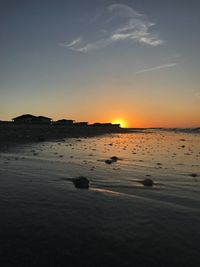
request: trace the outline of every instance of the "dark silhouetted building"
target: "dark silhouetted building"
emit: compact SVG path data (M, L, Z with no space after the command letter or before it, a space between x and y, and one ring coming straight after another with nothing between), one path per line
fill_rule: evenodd
M19 124L51 124L52 119L47 117L41 116L35 116L30 114L27 114L23 115L16 117L12 119L13 122Z
M88 126L88 122L77 122L73 124L76 126Z
M62 120L59 120L53 123L56 125L60 125L71 126L74 124L74 120L60 119Z

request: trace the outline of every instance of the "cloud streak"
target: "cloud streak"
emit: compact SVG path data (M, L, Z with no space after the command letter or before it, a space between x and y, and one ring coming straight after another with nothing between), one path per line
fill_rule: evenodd
M165 64L149 68L140 70L135 73L138 74L142 74L140 73L150 72L162 69L169 68L176 66L178 63L168 63L170 64Z
M104 12L98 20L98 22L93 32L96 37L95 38L90 34L89 38L85 39L79 37L73 40L69 43L61 43L60 45L65 47L71 50L79 52L86 53L90 51L104 48L118 42L130 41L145 44L150 46L155 47L164 43L165 42L150 30L156 24L151 22L142 14L138 12L131 7L123 4L112 4L105 9Z

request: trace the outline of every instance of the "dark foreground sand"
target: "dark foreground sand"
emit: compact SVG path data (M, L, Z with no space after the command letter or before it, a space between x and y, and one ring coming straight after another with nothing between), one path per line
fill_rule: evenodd
M90 137L103 134L112 133L121 133L129 131L126 129L110 127L103 127L81 126L65 126L45 125L23 124L15 124L9 123L7 124L0 124L0 148L4 146L18 144L36 142L52 140L60 139L65 138Z
M147 133L136 133L99 136L92 138L67 139L63 141L29 143L16 146L5 147L4 151L0 151L0 267L56 267L190 267L200 267L199 251L200 233L200 165L199 161L200 153L200 135L167 132ZM82 175L90 180L90 190L83 190L75 188L71 178ZM149 176L155 183L153 187L144 187L138 182ZM104 160L116 155L120 159L112 164L106 164ZM33 139L33 127L27 131ZM17 129L17 135L21 130Z

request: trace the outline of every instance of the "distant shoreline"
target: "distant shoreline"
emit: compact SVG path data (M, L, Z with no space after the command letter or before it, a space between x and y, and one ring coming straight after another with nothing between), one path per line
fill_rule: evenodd
M34 124L13 124L10 123L6 124L0 124L0 149L9 146L28 143L39 142L55 140L67 138L79 138L83 137L84 138L91 137L99 135L117 133L128 133L129 129L124 128L104 127L79 126L74 127L74 126L52 125Z

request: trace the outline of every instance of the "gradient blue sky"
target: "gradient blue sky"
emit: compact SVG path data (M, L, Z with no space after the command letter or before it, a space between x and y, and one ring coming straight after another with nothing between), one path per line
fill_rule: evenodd
M37 115L45 115L54 119L63 118L75 119L79 121L111 121L118 118L124 119L131 126L141 127L156 126L188 127L200 125L200 55L199 51L200 43L200 0L171 0L167 1L157 0L123 0L119 1L99 0L53 0L0 0L0 27L1 31L0 54L0 120L7 120L24 113L31 113Z

